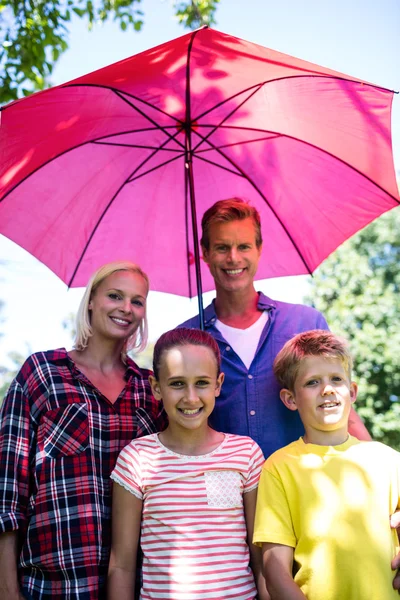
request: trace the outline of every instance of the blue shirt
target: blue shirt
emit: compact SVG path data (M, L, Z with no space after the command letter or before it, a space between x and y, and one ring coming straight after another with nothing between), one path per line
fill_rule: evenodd
M248 370L234 350L229 345L215 326L217 316L215 311L214 302L205 309L204 314L205 330L215 338L220 348L222 360L222 371L226 374L220 395L216 400L215 408L209 419L210 425L215 429L223 432L249 436L258 443L266 457L276 450L296 440L305 432L297 411L293 412L286 408L279 397L280 387L273 373L272 365L277 353L289 339L298 333L312 329L328 329L327 322L321 313L311 307L272 300L259 292L258 310L268 310L269 317L261 335L255 356ZM197 315L178 327L199 328L199 319Z

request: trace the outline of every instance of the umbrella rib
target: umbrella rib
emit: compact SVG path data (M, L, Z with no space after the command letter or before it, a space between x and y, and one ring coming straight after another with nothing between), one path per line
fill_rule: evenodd
M240 177L244 177L245 176L241 173L228 168L228 167L221 165L213 161L203 157L204 156L199 156L199 154L195 155L198 160L201 160L211 165L224 170ZM218 150L217 146L215 149Z
M102 221L112 204L118 195L125 185L131 182L130 177L131 179L132 173L120 186L109 201L97 221L84 247L71 277L67 285L71 287L77 272L83 259L86 252L95 234ZM171 162L180 157L176 157L166 162Z
M193 150L194 153L198 148L200 146L220 127L221 127L226 120L227 120L245 104L251 97L257 93L262 86L260 86L252 91L248 96L229 113L226 115L218 125L214 125L213 129L197 144Z
M156 127L160 131L161 131L171 140L173 140L183 148L185 147L182 143L175 139L175 135L173 136L163 127L159 125L148 115L143 111L136 106L126 98L124 96L119 90L113 89L111 88L114 93L122 100L125 102ZM169 114L168 117L172 118ZM176 131L179 133L179 130Z
M287 229L285 225L280 218L263 193L258 187L252 179L229 157L221 150L213 145L209 140L204 140L209 144L213 146L214 150L220 154L238 170L242 175L256 191L268 206L287 235L298 255L301 260L309 273L310 275L312 272L306 261L302 255L296 243ZM199 135L199 134L196 130L196 134Z
M109 90L115 93L120 96L120 98L127 102L126 98L121 98L121 95L127 96L132 99L143 104L152 109L161 113L174 121L182 124L182 122L174 116L160 108L143 99L128 92L119 90L119 89L112 86L96 84L92 83L70 83L59 87L67 88L65 87L92 87ZM128 102L129 105L135 108L132 104Z
M340 162L347 167L351 169L367 180L383 192L392 198L396 203L400 205L400 200L390 192L388 191L370 177L343 159L324 149L309 142L287 134L281 134L277 132L255 128L222 125L221 128L263 132L266 133L277 134L266 138L266 139L287 138L308 146ZM207 139L206 141L211 147L208 151L214 150L218 151L218 147ZM196 131L197 135L201 137L198 131ZM205 150L200 151L205 153ZM198 153L196 155L199 159Z
M185 155L182 153L178 156L174 156L174 157L163 162L151 168L144 172L137 175L136 174L141 165L133 172L127 181L127 183L131 183L136 180L139 179L145 175L155 171L160 168L177 160L178 159L183 157Z
M344 77L340 77L332 75L312 74L305 75L293 75L276 78L259 82L237 92L231 96L219 102L200 114L196 116L195 120L197 121L205 116L238 96L247 92L257 87L260 89L270 83L291 79L303 79L307 78L330 79L358 84L380 90L397 94L397 92L384 87L369 83L367 83L354 79L349 79Z
M280 134L276 134L274 135L266 136L264 137L241 141L230 143L232 144L225 144L220 146L216 146L216 148L222 149L223 148L233 147L246 144L252 143L269 140L278 138L283 136ZM199 150L196 154L197 157L200 158L199 155L201 153L209 152L213 150L213 148L206 148L208 149Z
M70 152L86 145L92 144L96 145L97 141L110 136L102 136L101 138L95 139L87 140L81 143L75 145L62 151L56 155L45 161L40 165L24 177L14 186L9 189L0 199L0 203L4 201L9 194L19 187L22 183L28 179L38 171L55 160L66 154ZM136 168L138 169L149 160L151 159L158 150L164 150L163 146L172 140L168 139L144 161ZM173 135L178 135L180 131L178 131Z
M112 146L123 147L138 148L142 149L157 150L155 151L161 150L167 152L171 152L183 154L181 149L163 148L152 146L133 144L112 142L100 141L94 141L93 144L99 145Z

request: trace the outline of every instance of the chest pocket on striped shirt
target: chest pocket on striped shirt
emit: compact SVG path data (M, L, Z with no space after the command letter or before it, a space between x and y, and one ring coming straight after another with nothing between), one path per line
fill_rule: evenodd
M236 471L208 471L204 472L205 478L207 498L207 502L210 507L219 508L226 508L241 507L242 503L241 480L240 473Z
M45 416L38 432L38 442L43 448L47 456L54 458L79 454L87 448L89 441L89 429L87 405L84 403L73 403L48 412Z

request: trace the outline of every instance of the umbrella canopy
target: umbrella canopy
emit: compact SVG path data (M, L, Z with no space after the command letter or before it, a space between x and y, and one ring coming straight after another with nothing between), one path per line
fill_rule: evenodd
M0 232L33 254L70 286L85 286L91 273L103 263L119 259L132 259L149 273L152 289L192 297L196 295L196 262L200 263L204 292L213 288L213 281L204 262L200 261L194 225L199 226L203 212L217 200L238 196L248 200L261 212L264 244L257 278L311 273L339 244L378 216L400 203L392 159L390 124L393 92L211 29L204 28L74 80L2 107L0 137Z

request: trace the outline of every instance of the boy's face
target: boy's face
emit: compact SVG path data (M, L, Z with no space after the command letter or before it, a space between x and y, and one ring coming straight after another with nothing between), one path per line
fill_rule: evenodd
M302 360L294 385L294 390L281 390L281 399L290 410L298 410L306 432L305 442L327 445L338 445L347 439L348 421L351 405L356 400L357 386L354 382L350 382L348 374L340 359L310 356ZM331 436L334 441L329 441Z

